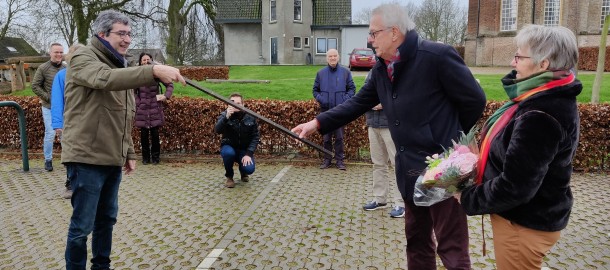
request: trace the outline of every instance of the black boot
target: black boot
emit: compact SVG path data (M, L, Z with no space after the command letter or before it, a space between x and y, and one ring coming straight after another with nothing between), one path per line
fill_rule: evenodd
M330 167L331 165L331 160L326 158L325 158L320 166L320 169L325 169Z

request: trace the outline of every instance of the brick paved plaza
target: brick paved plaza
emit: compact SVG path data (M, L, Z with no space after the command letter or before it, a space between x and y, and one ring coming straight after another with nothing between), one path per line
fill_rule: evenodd
M115 269L405 269L403 220L389 218L388 209L369 212L362 210L363 203L370 199L372 166L368 164L348 164L348 171L333 169L320 170L315 165L302 162L285 163L260 160L249 184L238 182L235 189L223 189L224 171L219 161L161 163L157 166L139 164L135 174L123 178L120 194L120 211L114 234L112 264ZM44 172L42 159L30 161L30 172L23 173L20 160L0 160L0 269L63 269L65 243L71 210L70 201L60 198L66 171L56 162L54 172ZM551 269L610 269L610 176L603 174L575 174L573 180L575 203L569 225L547 259L545 266ZM473 269L494 269L493 243L488 216L484 220L487 254L482 256L481 217L469 217Z

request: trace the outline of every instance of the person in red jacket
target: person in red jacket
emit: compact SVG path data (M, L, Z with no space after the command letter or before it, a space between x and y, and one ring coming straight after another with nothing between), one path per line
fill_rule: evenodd
M160 160L160 146L159 129L164 123L163 103L171 97L174 88L172 83L163 83L166 89L165 94L161 94L161 87L158 85L139 87L136 92L136 107L135 126L140 128L141 135L140 139L142 150L142 163L145 165L151 163L155 165L159 164ZM150 54L143 52L139 58L139 65L145 65L152 64L153 59Z

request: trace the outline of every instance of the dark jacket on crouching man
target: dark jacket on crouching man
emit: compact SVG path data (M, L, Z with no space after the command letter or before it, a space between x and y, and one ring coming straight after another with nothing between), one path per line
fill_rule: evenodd
M254 117L241 111L234 112L227 119L227 111L223 111L218 117L215 127L215 132L222 135L221 144L221 154L225 168L227 180L226 187L234 187L233 177L234 175L233 164L238 163L242 182L249 182L248 175L252 174L255 170L254 153L260 141L258 125ZM245 166L242 161L246 155L253 161Z

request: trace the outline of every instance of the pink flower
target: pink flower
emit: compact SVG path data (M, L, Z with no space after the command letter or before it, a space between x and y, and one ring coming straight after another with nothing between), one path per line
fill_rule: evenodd
M455 152L458 152L460 154L464 154L471 153L470 149L467 146L463 145L457 145L457 149L456 147Z
M460 174L464 175L465 174L469 173L473 170L476 163L479 157L475 154L469 152L464 154L460 155L453 161L452 165L458 167L460 170Z
M442 174L442 170L437 166L438 167L428 169L425 174L424 177L425 180L434 180L438 179L435 177L439 174Z

